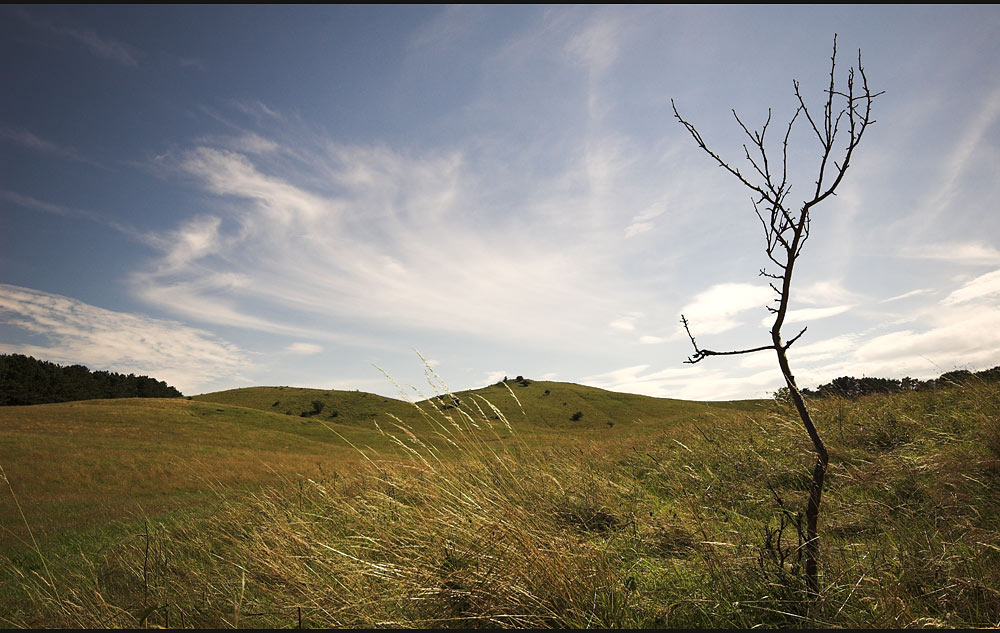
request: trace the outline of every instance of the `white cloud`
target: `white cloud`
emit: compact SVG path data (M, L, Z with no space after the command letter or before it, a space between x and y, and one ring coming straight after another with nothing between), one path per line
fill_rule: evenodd
M789 324L817 320L844 313L854 307L853 305L843 305L824 308L809 308L787 311L784 323ZM768 316L761 321L762 325L769 326L774 322L773 316Z
M500 370L495 370L487 373L483 381L487 385L496 383L504 379L505 376L508 376L507 372Z
M588 69L591 73L600 75L613 65L618 55L622 24L606 15L601 15L596 17L582 30L572 36L566 46L566 51L573 61Z
M321 346L316 344L304 342L295 342L289 345L285 348L289 353L304 355L314 355L322 352L324 348Z
M147 236L147 241L163 250L166 254L161 263L160 273L179 270L206 256L216 253L220 245L219 229L221 224L221 218L210 216L202 216L187 220L179 229L169 232L164 238L152 233Z
M642 344L658 344L666 342L671 339L664 337L660 337L649 335L644 335L639 338L639 342Z
M633 331L635 328L635 326L631 319L622 318L615 321L609 323L609 327L617 330L624 331Z
M343 127L350 117L311 121L267 105L280 102L268 88L230 106L229 115L173 130L164 161L201 195L200 206L187 191L161 200L185 200L183 209L151 202L157 222L122 208L129 196L77 203L163 227L162 218L177 218L167 228L142 237L158 251L151 261L127 264L135 296L188 323L230 326L284 336L278 362L294 362L309 379L325 380L320 363L367 364L355 347L401 350L418 345L474 378L492 366L548 367L552 358L564 359L561 376L650 363L640 371L600 377L601 382L668 395L732 396L740 384L753 391L778 378L772 352L680 366L691 348L676 320L683 311L700 342L722 350L743 347L749 336L726 335L744 321L756 331L774 297L764 282L749 278L764 261L757 224L741 186L719 171L669 115L669 95L696 119L707 140L730 160L742 162L728 104L759 122L775 93L790 77L776 65L747 84L739 65L717 63L733 55L724 36L697 50L687 37L715 18L691 8L532 8L520 18L494 20L495 7L437 8L403 38L402 64L340 105L351 108L362 99L380 99L364 126ZM975 349L931 334L949 325L926 311L927 304L955 290L945 305L954 322L987 324L970 309L992 298L988 278L965 288L935 286L942 259L977 265L999 262L991 192L963 175L970 168L989 175L994 105L987 104L995 78L976 71L978 92L956 133L945 119L875 128L828 213L819 213L793 289L790 322L844 315L817 323L792 349L792 356L815 373L890 363L878 348L892 345L906 359L917 359L909 345L919 339L927 350ZM924 225L910 216L938 183L911 165L918 160L936 163L956 150L942 170L962 199L942 206L941 222L924 230L949 244L907 251L928 261L890 257L899 235L877 229L905 213L900 234ZM4 132L7 141L73 159L72 150L15 128ZM913 132L932 159L900 149L899 130L939 131L936 136ZM807 72L822 71L828 44L819 43L810 56L794 62ZM330 354L292 357L297 340L323 348ZM763 37L760 55L783 59L780 41ZM899 122L902 109L880 100L878 117ZM842 322L860 331L876 322L877 332L837 338ZM343 78L370 64L359 58L336 70ZM418 92L426 81L448 83L449 90ZM86 217L66 207L48 206L49 213ZM684 373L661 372L659 362L675 362ZM913 298L878 311L877 300ZM210 111L205 106L178 104L199 117ZM908 331L900 340L882 338L895 330ZM807 346L813 334L832 338ZM414 94L422 107L404 108ZM868 342L864 360L853 354ZM346 95L323 90L334 101ZM642 319L626 311L642 308Z
M973 365L983 367L995 364L1000 355L1000 312L994 307L978 307L967 311L953 311L948 314L947 321L937 323L935 327L923 331L905 330L894 332L874 338L859 346L854 355L860 369L869 371L873 375L888 375L895 376L906 373L916 376L949 370L957 366Z
M279 112L271 108L259 100L250 100L248 101L234 101L233 105L245 114L259 122L266 119L283 120L285 117Z
M846 289L840 281L827 281L813 282L801 288L795 288L792 292L792 298L794 302L825 305L854 303L859 299L859 295Z
M935 289L926 288L924 289L919 289L911 291L885 299L881 300L880 303L886 303L916 296L931 294L935 292Z
M145 236L135 229L120 223L98 213L91 211L48 202L6 190L0 189L0 199L22 207L38 210L50 214L72 218L85 220L106 226L139 241L147 241Z
M413 49L419 49L428 48L437 51L450 51L461 42L474 33L474 28L486 15L485 7L474 5L449 5L442 8L438 16L423 23L409 40L408 46Z
M237 152L206 147L199 147L185 154L181 164L182 169L201 180L211 192L224 196L232 196L257 202L257 209L284 224L292 223L297 220L304 221L314 220L332 210L321 198L292 185L282 179L268 176L260 172L246 156Z
M135 47L120 41L98 35L95 31L88 29L78 29L63 27L57 27L56 31L82 44L97 56L123 65L135 67L139 65L139 52Z
M144 374L166 382L186 393L196 393L210 389L214 385L241 379L242 373L253 366L245 352L205 331L171 321L136 314L117 312L93 306L72 298L11 285L0 284L0 311L9 325L45 339L41 344L0 344L0 352L30 355L56 363L88 365L89 369Z
M942 261L959 264L972 265L1000 265L1000 251L993 247L980 241L967 241L920 245L904 247L900 252L901 257Z
M1000 269L992 272L982 275L971 280L958 289L949 294L941 303L945 305L953 305L993 296L1000 294Z
M805 344L798 343L789 348L788 354L791 363L813 363L834 358L843 358L852 353L856 346L856 337L851 335L842 335L813 343ZM772 356L771 362L775 362Z
M380 146L362 147L340 145L320 138L315 146L251 155L205 145L175 155L172 162L205 190L225 201L213 214L205 213L164 234L147 238L164 253L152 266L131 276L136 295L160 308L201 321L360 345L386 346L385 335L341 334L337 331L407 330L414 327L557 344L596 327L628 328L635 313L622 314L617 306L633 303L628 290L614 287L606 262L616 254L595 248L593 240L604 239L604 233L590 232L586 214L575 216L586 227L576 234L556 227L588 192L569 194L558 214L539 213L537 199L506 216L494 214L480 199L484 182L465 169L465 157L455 151L416 157ZM321 319L337 324L324 333L304 323Z
M1000 85L993 88L992 93L983 95L979 101L980 107L973 115L962 119L964 129L954 131L957 139L943 162L943 176L935 192L931 195L924 207L925 216L941 215L953 209L962 187L963 179L970 171L970 167L977 159L978 153L984 146L983 140L988 138L994 123L1000 115ZM987 253L993 263L997 262L995 249L990 249L993 253ZM944 258L949 259L947 252L943 251Z
M715 285L695 296L694 300L682 308L681 313L688 319L693 335L720 333L735 328L742 323L735 318L738 314L754 308L762 309L770 304L775 297L774 293L769 287L737 283L725 283ZM684 336L683 331L676 336Z
M252 154L266 154L278 151L280 147L277 143L258 134L253 132L245 132L242 135L228 139L228 146L237 151Z
M663 369L647 372L651 365L641 364L583 378L584 383L609 390L663 397L697 400L726 400L750 397L766 397L775 390L781 381L780 372L777 368L757 372L747 376L731 376L722 367L710 368L702 364Z
M871 336L865 333L839 336L813 344L793 346L788 352L793 366L805 365L799 376L801 384L819 384L841 375L859 375L928 378L956 368L984 369L996 365L1000 354L1000 270L969 281L935 306L917 310L899 323L906 323L906 328ZM882 331L894 324L885 322Z
M35 151L100 167L100 164L84 156L77 150L71 147L67 147L39 137L33 133L25 129L0 128L0 138L4 139Z
M629 225L625 230L624 236L628 238L651 230L656 225L653 221L667 210L667 203L664 201L660 201L633 217Z
M137 67L139 63L140 51L133 46L115 39L100 35L92 29L81 27L56 25L34 16L23 10L14 10L14 14L35 27L43 30L56 37L70 39L81 45L96 56L126 66Z
M609 327L616 330L624 332L630 332L636 330L635 321L643 316L643 313L637 312L633 312L621 316L621 317L609 323Z
M182 68L192 68L205 72L207 69L205 62L199 58L179 57L177 61L178 66Z

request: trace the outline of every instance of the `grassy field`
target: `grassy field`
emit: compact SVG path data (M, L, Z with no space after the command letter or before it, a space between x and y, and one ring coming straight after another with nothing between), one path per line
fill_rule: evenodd
M978 383L932 392L815 402L817 421L831 448L831 467L821 520L821 596L808 599L799 572L797 529L812 461L808 442L793 413L772 402L697 403L620 394L563 383L511 382L412 404L369 394L274 387L245 389L174 400L95 401L0 409L0 461L10 485L0 505L2 525L0 617L7 626L60 627L320 627L907 627L1000 626L1000 396L996 384Z

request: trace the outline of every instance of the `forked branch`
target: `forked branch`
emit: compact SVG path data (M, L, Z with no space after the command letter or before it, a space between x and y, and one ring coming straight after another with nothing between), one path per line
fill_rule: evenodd
M762 351L776 349L773 344L750 349L730 351L717 351L704 349L700 349L690 331L688 320L681 314L681 321L695 350L695 354L689 356L685 363L694 364L710 356L717 356L747 354Z
M698 130L681 116L675 103L671 100L674 116L688 131L701 149L751 191L754 210L764 230L767 256L778 268L778 275L760 269L760 275L768 278L770 287L775 291L777 307L766 306L775 318L770 330L772 344L743 350L719 351L699 348L685 316L681 314L681 321L695 352L684 362L694 364L710 356L740 355L773 349L793 403L813 444L816 456L806 513L805 572L808 591L814 596L819 594L817 523L829 456L792 375L786 352L805 333L806 327L786 343L782 341L781 332L788 310L794 266L809 235L811 210L818 204L835 193L849 167L853 154L868 126L875 122L871 115L872 101L881 94L870 91L859 51L857 71L853 67L848 72L846 89L838 90L835 83L837 47L835 35L826 97L822 106L822 119L814 117L802 96L799 83L793 82L794 92L798 105L787 126L780 152L780 171L775 169L776 161L770 160L765 145L766 133L772 119L770 110L761 131L751 131L733 110L736 121L749 141L743 144L744 156L757 176L749 178L708 147ZM802 113L819 142L821 150L814 190L795 212L790 210L785 201L792 187L788 182L788 147L792 129ZM847 144L838 160L834 157L835 143L845 129L848 135ZM860 93L855 92L856 71L860 75L862 85ZM844 102L842 109L834 105L842 98Z

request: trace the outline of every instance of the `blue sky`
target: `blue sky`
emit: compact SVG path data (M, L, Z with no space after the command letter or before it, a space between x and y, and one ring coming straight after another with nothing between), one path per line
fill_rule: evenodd
M742 140L731 109L757 127L770 109L783 125L795 110L792 79L800 80L807 101L820 107L834 33L838 34L838 81L861 51L871 87L885 92L837 196L815 209L812 231L796 270L787 338L809 326L789 354L801 386L813 386L844 374L927 378L955 368L982 369L1000 364L1000 10L996 6L730 7L445 7L16 6L0 8L0 70L5 96L0 102L0 351L158 377L190 394L254 384L367 390L398 397L396 386L429 393L419 352L452 389L482 386L507 375L568 381L650 395L704 399L763 397L783 384L772 353L683 364L691 349L678 320L685 313L700 344L717 350L768 344L770 290L756 272L767 263L762 233L747 191L710 161L671 114L670 98L716 152L739 164ZM808 190L820 152L802 126L793 137L792 196Z

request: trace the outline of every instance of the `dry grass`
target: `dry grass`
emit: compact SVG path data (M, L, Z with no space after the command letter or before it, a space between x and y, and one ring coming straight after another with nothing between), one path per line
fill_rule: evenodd
M528 443L486 398L463 398L463 406L442 409L423 402L423 430L418 434L406 423L379 425L395 452L358 447L359 467L296 480L240 498L221 498L215 513L141 526L113 546L71 560L48 560L51 576L40 567L8 560L7 572L18 575L17 601L6 600L6 623L16 626L140 627L144 626L295 627L379 627L848 627L861 628L1000 626L1000 477L995 446L1000 395L995 384L979 383L936 392L815 403L818 424L831 446L832 466L821 521L821 597L808 600L798 567L797 512L803 508L811 458L809 444L790 410L720 409L694 423L645 428L643 434L566 434L562 447Z

